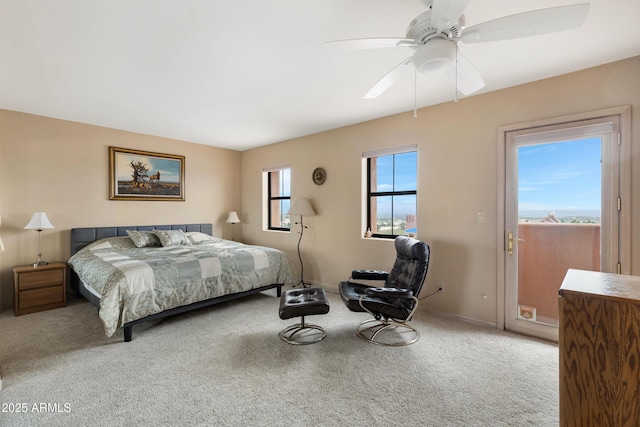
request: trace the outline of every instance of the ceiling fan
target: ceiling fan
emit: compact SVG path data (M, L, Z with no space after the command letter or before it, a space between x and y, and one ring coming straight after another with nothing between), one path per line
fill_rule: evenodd
M589 3L578 4L548 8L512 15L485 22L466 28L464 11L470 0L420 0L428 10L420 14L409 23L405 38L370 38L330 41L325 44L357 49L366 49L390 47L408 47L416 51L396 66L381 79L365 94L364 99L370 99L378 97L396 82L404 66L412 64L418 72L427 74L443 72L461 94L468 95L481 89L485 84L480 74L472 63L459 52L458 42L467 44L505 40L557 32L579 27L584 23L590 7Z

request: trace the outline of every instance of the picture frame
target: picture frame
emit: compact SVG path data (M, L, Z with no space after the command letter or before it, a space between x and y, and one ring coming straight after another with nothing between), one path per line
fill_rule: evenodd
M178 201L185 201L185 156L166 154L109 146L109 166L110 200Z

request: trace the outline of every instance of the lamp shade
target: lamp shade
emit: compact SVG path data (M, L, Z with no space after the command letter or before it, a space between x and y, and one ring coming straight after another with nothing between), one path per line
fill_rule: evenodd
M27 229L31 229L40 230L44 229L55 228L50 222L45 212L35 212L32 217L28 224L23 228Z
M4 251L5 249L4 245L3 244L1 236L0 237L0 251ZM1 216L0 218L0 228L1 226Z
M288 212L288 215L292 215L309 216L315 215L315 212L308 199L304 197L299 197L295 199Z
M231 211L233 212L230 212L226 220L227 223L239 223L241 222L236 211Z

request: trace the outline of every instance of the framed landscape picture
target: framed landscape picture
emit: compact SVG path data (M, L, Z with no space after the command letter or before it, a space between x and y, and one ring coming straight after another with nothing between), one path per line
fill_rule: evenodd
M185 156L165 154L113 147L109 147L110 161L109 173L110 185L110 200L185 201L184 189L185 163Z

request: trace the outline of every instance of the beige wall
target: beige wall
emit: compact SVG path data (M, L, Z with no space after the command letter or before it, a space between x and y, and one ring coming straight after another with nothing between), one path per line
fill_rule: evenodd
M490 323L496 323L497 243L497 131L499 126L625 105L633 105L633 164L640 164L640 120L637 112L640 102L640 57L575 73L420 110L415 120L410 112L239 153L228 150L0 110L0 211L5 252L0 252L0 307L13 307L11 266L34 262L37 252L37 233L23 229L34 211L45 210L56 229L43 231L43 256L50 261L68 259L69 231L71 227L186 222L213 222L216 236L229 236L230 230L223 221L230 210L237 210L243 221L235 226L246 242L272 246L286 251L297 264L298 227L288 234L262 231L262 169L268 166L290 164L292 169L292 194L310 197L318 215L309 219L302 246L306 280L335 290L339 281L347 279L353 268L389 268L394 255L391 241L363 240L360 218L361 156L363 151L417 143L419 152L419 236L431 244L432 256L426 291L433 290L437 282L445 282L446 292L423 302L423 306ZM108 200L108 145L186 156L186 202L137 202ZM640 227L637 220L640 209L640 184L633 186L632 274L640 275ZM318 187L311 180L312 170L320 165L327 170L327 181ZM484 225L475 223L478 210L487 213ZM633 183L640 183L640 166L633 169Z
M70 229L74 227L95 226L210 222L214 224L214 234L221 237L230 231L224 221L230 210L240 210L240 152L93 126L0 110L0 214L3 223L0 231L6 250L0 253L0 308L13 308L13 289L12 266L33 263L37 257L37 232L23 229L35 211L45 211L56 229L42 231L43 258L48 261L66 261L69 257ZM186 202L109 201L108 146L122 147L185 156Z
M640 102L640 57L529 84L422 109L415 120L410 112L242 152L242 227L246 242L274 246L286 250L296 261L297 227L289 234L262 231L261 170L268 166L290 164L292 171L292 197L303 195L311 199L319 215L309 218L310 228L305 232L302 247L306 280L335 290L339 281L347 279L353 268L390 268L394 255L392 242L362 239L361 212L361 155L363 151L417 143L419 152L418 215L418 236L431 244L432 254L426 292L434 290L438 282L445 282L446 292L424 301L423 306L490 323L497 323L497 207L498 127L506 125L632 104L633 153L632 164L640 165L640 117L637 113ZM640 209L640 184L632 186L632 274L640 275L640 227L638 221ZM311 178L312 169L321 166L327 170L327 179L324 185L316 187ZM632 183L640 183L640 166L632 170ZM486 223L475 223L478 210L486 213Z

